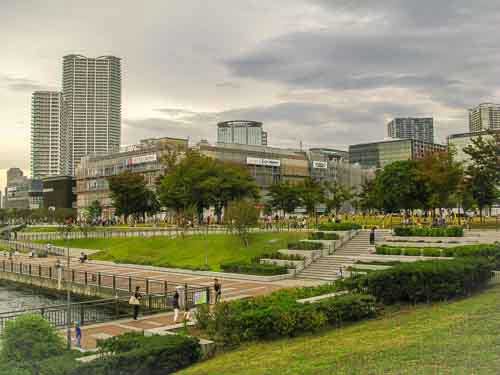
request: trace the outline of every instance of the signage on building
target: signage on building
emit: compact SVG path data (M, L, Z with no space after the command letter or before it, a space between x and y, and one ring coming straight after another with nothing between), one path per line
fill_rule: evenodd
M318 169L327 169L328 167L328 163L323 161L313 161L313 168Z
M8 187L7 190L9 192L13 192L17 191L17 187Z
M281 164L280 160L274 159L265 159L261 158L247 157L246 161L248 166L249 165L260 165L265 166L280 167Z
M145 155L133 157L129 159L127 164L130 165L144 164L145 163L156 162L157 160L157 154L147 154L149 155Z

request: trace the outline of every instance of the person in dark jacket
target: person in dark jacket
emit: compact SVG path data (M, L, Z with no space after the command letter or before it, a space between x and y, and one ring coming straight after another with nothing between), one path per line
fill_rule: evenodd
M370 232L369 238L370 244L370 245L374 245L375 243L375 227L373 227Z
M137 321L138 317L140 309L140 301L142 297L142 295L140 292L140 286L136 286L135 292L134 295L136 301L133 305L133 319Z
M177 323L178 321L179 312L180 308L180 303L179 298L180 300L180 295L177 288L173 297L173 301L172 303L174 310L174 323Z

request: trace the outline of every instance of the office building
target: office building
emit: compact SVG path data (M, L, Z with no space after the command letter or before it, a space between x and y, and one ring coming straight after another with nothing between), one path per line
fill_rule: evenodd
M217 123L218 130L217 137L217 143L232 144L252 145L259 146L267 146L268 142L267 133L263 131L263 124L259 122L238 120L236 121L228 121Z
M478 132L488 130L493 130L500 129L500 104L483 103L469 110L469 132Z
M119 58L112 56L103 56L95 58L89 58L81 55L72 54L63 57L63 78L64 120L68 126L70 154L69 174L73 174L82 157L89 155L102 155L118 151L120 146L121 134L121 62Z
M43 178L42 180L43 186L43 207L47 209L56 209L65 208L67 209L76 208L76 181L74 177L66 175L60 175Z
M330 148L310 148L309 152L318 154L323 155L326 159L330 160L343 161L348 161L349 159L349 153L348 151Z
M68 172L68 164L69 150L67 125L66 127L62 120L62 93L53 91L37 91L32 94L31 123L31 174L32 178L39 179L48 176L56 175Z
M349 154L350 162L354 164L358 163L364 168L383 168L387 165L399 160L415 160L423 158L427 153L440 152L446 151L446 146L412 139L396 139L353 145L349 146Z
M387 133L389 137L401 139L413 139L431 143L433 143L434 139L433 118L395 118L387 124Z
M43 186L41 180L31 179L24 175L24 173L18 168L10 168L7 172L7 181L5 191L4 208L9 209L35 209L42 208L43 204Z
M455 152L454 158L458 161L467 163L470 159L469 155L468 155L463 151L465 147L469 146L475 138L482 137L485 139L489 139L493 138L497 133L500 137L500 129L492 131L486 131L467 133L463 133L455 134L448 136L447 140L448 146L453 148ZM500 143L497 143L498 146L500 150Z

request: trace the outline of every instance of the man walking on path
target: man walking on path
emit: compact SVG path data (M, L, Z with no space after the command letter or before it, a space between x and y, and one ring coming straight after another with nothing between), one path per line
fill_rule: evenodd
M375 243L375 227L373 227L370 232L369 238L370 244L370 245L374 245Z
M139 313L140 305L140 300L142 296L140 292L140 286L136 286L135 293L131 297L129 301L129 304L133 306L133 319L137 321Z
M215 302L216 304L220 302L222 293L222 286L218 279L216 277L214 280Z
M81 348L82 332L81 328L79 324L80 323L76 323L75 330L76 344L77 348Z

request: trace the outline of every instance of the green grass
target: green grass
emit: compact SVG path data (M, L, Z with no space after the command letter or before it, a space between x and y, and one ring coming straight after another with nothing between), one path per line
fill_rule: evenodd
M165 226L158 226L158 227L139 225L134 227L122 225L116 225L114 226L95 226L91 228L91 231L139 231L158 230L165 229ZM48 227L44 226L35 226L31 227L26 227L21 230L21 232L32 233L49 233L58 232L60 228L57 226L52 226ZM75 227L74 231L78 232L78 227Z
M287 248L287 243L306 237L306 233L290 232L280 233L255 233L250 235L250 247L245 247L239 237L235 235L217 234L188 236L184 239L178 238L158 237L144 238L138 237L103 239L80 239L67 241L67 245L71 247L104 250L92 257L93 259L106 260L124 263L145 264L159 266L198 269L203 268L205 264L205 254L207 254L210 269L219 271L221 262L244 261L249 261L257 255ZM36 241L44 243L50 242L55 245L63 245L64 241ZM268 242L272 240L279 240L272 243Z
M378 374L382 375L417 374L422 375L447 374L454 375L485 374L498 375L500 367L500 284L476 296L455 302L406 308L396 312L390 312L381 318L314 335L263 343L248 344L234 351L223 354L178 373L185 375L231 375L235 374L256 375L289 375L296 374L307 375Z

